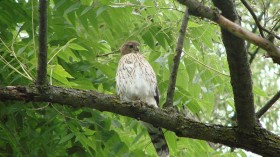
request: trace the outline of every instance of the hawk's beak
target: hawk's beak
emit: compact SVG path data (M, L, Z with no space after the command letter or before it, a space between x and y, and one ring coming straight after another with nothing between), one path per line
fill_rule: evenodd
M139 51L139 46L136 46L135 50L138 51Z

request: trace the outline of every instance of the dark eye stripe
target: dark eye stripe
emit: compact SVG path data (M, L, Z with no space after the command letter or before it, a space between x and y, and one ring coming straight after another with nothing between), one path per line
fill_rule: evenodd
M133 45L129 45L129 48L133 48Z

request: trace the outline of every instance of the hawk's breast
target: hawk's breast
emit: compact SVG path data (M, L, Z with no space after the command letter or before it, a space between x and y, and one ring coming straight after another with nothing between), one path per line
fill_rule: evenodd
M157 85L155 73L150 65L141 54L137 53L132 53L124 55L121 59L120 59L117 72L116 78L117 88L117 92L120 96L121 99L129 101L130 100L145 100L148 98L154 98L155 94L156 86Z

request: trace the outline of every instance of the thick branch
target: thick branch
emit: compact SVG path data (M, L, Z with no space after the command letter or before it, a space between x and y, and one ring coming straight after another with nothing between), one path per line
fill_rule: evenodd
M267 102L256 114L256 117L259 118L266 112L267 112L267 111L280 97L280 91L278 91L272 98L272 99Z
M255 116L254 103L252 89L252 81L250 68L249 63L247 57L247 53L245 43L245 41L235 36L226 30L222 28L222 36L224 45L226 49L227 56L229 67L231 78L231 83L233 91L234 97L235 106L237 118L237 122L240 129L245 130L250 130L254 128L256 123ZM240 23L238 15L231 0L227 0L222 2L218 0L212 0L215 6L222 10L224 16L228 17L231 20Z
M165 128L176 133L178 136L198 139L210 141L216 143L220 143L232 147L242 148L264 156L278 156L280 153L280 138L277 136L261 128L256 128L250 132L242 132L238 129L234 127L228 127L217 125L212 125L200 123L186 118L182 115L171 109L163 109L151 107L139 102L125 102L121 103L119 99L113 95L102 94L94 91L90 91L71 89L66 89L61 87L49 86L10 86L6 87L0 87L0 101L15 100L23 101L27 102L31 101L36 102L49 102L62 104L74 107L84 107L93 108L102 111L108 111L144 121L159 127Z
M248 41L266 50L269 55L273 60L279 64L280 64L280 48L276 47L273 43L268 40L264 38L262 38L251 32L243 28L239 25L233 22L232 22L223 16L219 14L217 10L213 10L209 8L204 6L200 3L195 0L176 0L179 2L184 5L186 5L189 9L190 14L194 15L195 16L206 18L215 22L218 24L224 29L228 31L236 36Z
M173 61L173 66L172 71L170 75L169 84L167 92L167 97L166 101L164 105L164 107L172 107L173 105L173 100L175 88L177 75L178 71L178 67L179 67L182 50L185 36L185 34L187 26L189 14L188 12L188 8L186 6L186 8L182 22L182 25L181 25L179 37L177 42L176 53L174 56Z
M47 84L47 0L39 0L39 47L38 62L37 73L36 84L39 85L43 85Z

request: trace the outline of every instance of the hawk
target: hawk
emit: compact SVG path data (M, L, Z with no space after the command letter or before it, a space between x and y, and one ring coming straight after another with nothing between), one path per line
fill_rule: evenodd
M119 62L116 75L116 83L117 93L122 101L132 101L139 100L144 102L157 108L159 104L159 92L157 86L157 81L155 73L153 69L149 63L140 52L139 49L140 43L133 41L131 41L124 44L121 48L121 54L122 56ZM150 124L143 122L147 129L151 138L151 140L156 150L157 154L161 157L165 157L169 156L169 150L163 133L161 129L155 127Z

